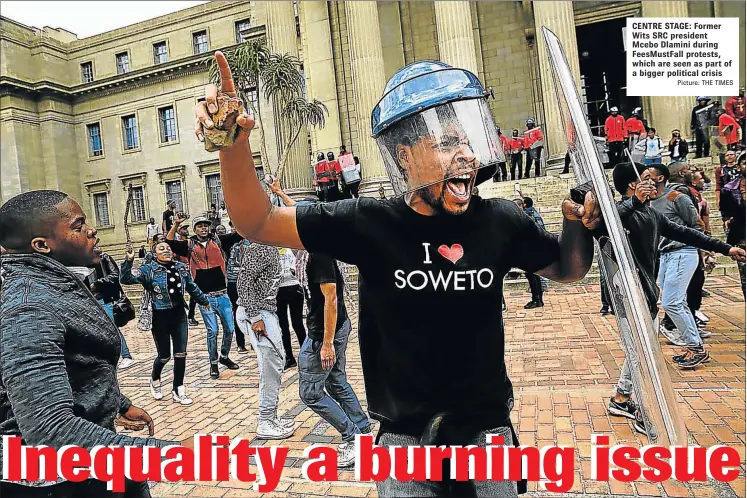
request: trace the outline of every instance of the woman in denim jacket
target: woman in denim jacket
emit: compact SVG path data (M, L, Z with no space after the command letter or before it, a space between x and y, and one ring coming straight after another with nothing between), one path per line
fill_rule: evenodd
M207 298L193 281L190 273L182 263L173 261L173 253L167 242L160 242L154 248L154 258L136 270L132 269L134 254L133 248L128 248L125 261L121 264L121 274L120 279L122 284L140 284L152 295L151 306L153 311L152 322L152 331L158 355L154 361L150 384L151 395L159 401L163 396L161 392L161 372L171 356L171 344L173 344L174 360L173 386L172 395L173 401L185 405L191 404L192 400L187 396L184 384L188 330L184 292L187 292L204 307L208 307L209 303Z

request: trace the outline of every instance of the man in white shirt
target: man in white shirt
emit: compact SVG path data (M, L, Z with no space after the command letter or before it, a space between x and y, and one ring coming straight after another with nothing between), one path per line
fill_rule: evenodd
M153 245L153 237L158 234L162 234L163 230L161 225L155 223L155 218L151 217L146 227L146 241L151 248Z

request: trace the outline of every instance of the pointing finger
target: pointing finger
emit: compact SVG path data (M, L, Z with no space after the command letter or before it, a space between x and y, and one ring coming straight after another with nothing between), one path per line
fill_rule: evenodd
M218 66L221 79L221 91L230 96L236 96L234 84L231 71L227 60L222 52L218 51L215 54L216 62Z

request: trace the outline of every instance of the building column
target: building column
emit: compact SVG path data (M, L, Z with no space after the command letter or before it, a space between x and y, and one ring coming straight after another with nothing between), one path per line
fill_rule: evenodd
M563 164L563 160L567 151L567 140L558 106L554 82L545 41L541 31L543 26L551 30L559 38L570 66L571 71L580 93L580 77L579 60L572 2L560 1L532 1L535 27L536 47L539 63L544 119L542 126L545 137L545 149L543 153L546 172L561 171Z
M298 45L295 15L292 2L276 1L265 2L266 8L266 26L268 45L272 52L280 54L288 54L298 58ZM289 151L281 179L281 185L291 193L301 190L311 193L311 172L308 151L308 133L304 125L295 143ZM278 167L280 159L285 151L285 145L293 136L295 129L285 125L280 117L281 107L277 102L272 104L274 133L265 131L268 149L275 146L277 153L277 163L269 165L269 170L276 172Z
M376 1L346 1L345 6L348 34L356 115L357 147L353 152L360 159L362 174L360 190L361 195L379 197L382 187L387 194L391 194L391 185L383 164L378 147L371 135L371 112L382 95L386 83L377 7Z
M474 41L470 2L460 1L437 1L434 2L440 60L458 68L469 70L475 75L479 74Z
M670 97L643 97L644 111L649 126L656 128L658 136L665 140L671 136L670 131L678 128L684 136L690 137L690 121L692 109L696 103L694 97L672 96ZM642 1L642 17L652 18L688 17L688 1Z
M338 151L341 144L341 133L338 100L337 96L331 33L327 1L304 1L298 3L304 53L304 67L308 83L307 90L309 100L316 99L325 104L329 112L323 128L311 128L312 157L318 151Z

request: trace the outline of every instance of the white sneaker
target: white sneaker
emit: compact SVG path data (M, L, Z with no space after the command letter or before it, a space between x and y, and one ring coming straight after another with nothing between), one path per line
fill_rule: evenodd
M149 381L150 392L154 399L159 400L163 399L163 395L161 391L161 383L160 379L155 381L151 378Z
M660 327L659 331L667 340L670 344L681 347L685 347L686 345L682 339L680 338L678 333L676 330L672 331L667 330L662 323Z
M258 438L271 440L280 439L286 439L294 435L295 429L286 427L273 420L266 420L259 423L256 434Z
M701 338L707 338L712 336L712 332L708 330L704 329L699 329L698 331Z
M351 467L355 465L355 446L354 442L345 442L337 446L339 447L337 448L338 456L338 468L344 468Z
M293 419L281 418L277 418L276 417L275 422L282 427L290 428L294 428L295 426L295 422Z
M177 387L177 391L172 391L172 398L174 402L179 403L186 406L192 404L193 400L186 395L186 391L184 385Z
M123 370L128 368L132 366L134 363L134 359L130 358L122 358L119 363L118 368L119 370Z
M711 320L699 310L696 310L694 313L695 318L699 320L704 323L707 323Z

